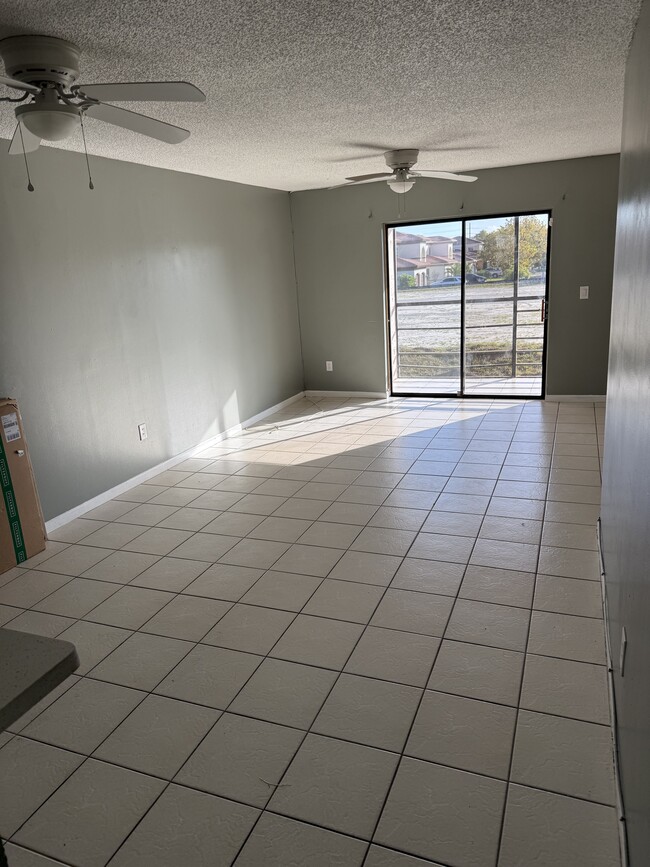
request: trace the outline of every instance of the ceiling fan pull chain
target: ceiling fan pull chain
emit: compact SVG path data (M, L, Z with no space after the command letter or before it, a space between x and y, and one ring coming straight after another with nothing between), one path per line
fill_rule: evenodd
M28 181L28 185L27 187L28 191L33 192L35 188L34 187L31 181L28 163L25 150L23 134L22 129L22 124L18 121L18 128L20 136L23 151L23 155L25 164Z
M94 186L92 178L91 173L85 135L85 129L83 119L83 113L80 113L80 120L83 142L86 162L89 180L89 189L94 191Z
M403 220L406 216L406 193L398 193L398 218Z

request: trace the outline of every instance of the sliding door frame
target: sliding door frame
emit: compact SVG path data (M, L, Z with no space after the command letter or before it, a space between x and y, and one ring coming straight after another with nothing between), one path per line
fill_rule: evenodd
M474 215L470 217L460 216L408 221L403 220L384 223L382 228L384 257L384 287L386 326L386 339L385 344L387 379L387 389L390 395L395 397L448 398L503 400L521 399L544 400L546 393L546 379L551 252L551 232L553 224L553 214L551 209L523 211ZM541 388L540 395L511 395L482 393L478 394L466 393L465 384L465 340L466 334L465 309L466 283L465 279L466 257L466 225L473 220L508 218L519 218L528 216L547 216L546 262L544 304ZM393 364L390 286L391 276L390 269L389 230L407 226L432 225L451 222L460 222L462 239L461 250L461 270L460 329L461 340L460 363L460 389L457 393L449 392L395 392L393 388ZM513 290L519 286L512 288L515 298L514 315L517 316L517 293Z

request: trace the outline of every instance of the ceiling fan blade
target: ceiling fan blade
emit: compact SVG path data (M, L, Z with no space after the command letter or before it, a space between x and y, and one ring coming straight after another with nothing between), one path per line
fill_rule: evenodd
M24 125L18 122L9 147L9 154L12 155L32 152L37 150L42 140L29 131ZM22 139L21 136L21 129L22 131Z
M375 153L366 154L353 156L333 157L325 158L327 162L334 163L346 163L354 161L373 159L377 159L377 154Z
M419 153L429 153L433 154L437 153L460 152L464 152L478 150L490 150L491 146L475 145L470 146L443 146L427 149L421 149ZM377 159L377 153L367 153L367 154L351 156L329 158L327 162L344 163L362 160Z
M328 159L328 162L345 162L375 158L380 154L382 154L392 149L391 147L385 146L375 143L345 142L339 145L344 148L352 148L357 150L362 149L371 152L352 156L337 157Z
M41 88L37 86L14 79L6 76L0 75L0 84L14 89L21 90L28 93L35 94L41 93Z
M479 179L475 176L460 174L450 172L427 170L421 169L411 174L420 175L425 175L436 178L450 180L466 182L473 182Z
M494 148L490 145L471 144L473 145L449 146L442 145L429 148L420 149L420 153L429 153L434 154L440 152L463 152L479 150L489 150Z
M147 116L110 105L101 103L91 105L84 109L85 114L90 117L172 144L180 143L189 137L190 132L184 129Z
M390 178L394 178L394 174L391 173L387 174L382 173L381 175L375 176L365 176L365 179L355 180L350 180L343 184L339 184L328 188L329 189L335 189L343 187L373 183L376 183Z
M136 82L78 85L72 88L73 92L104 102L138 101L203 102L206 98L204 93L189 82L178 81L176 82Z
M378 173L364 174L365 175L347 177L346 180L352 182L357 182L368 181L380 178L384 178L392 176L394 172L382 172Z
M368 150L372 150L382 153L394 149L393 145L383 145L376 142L372 143L360 142L348 142L350 141L342 143L342 146L352 148Z

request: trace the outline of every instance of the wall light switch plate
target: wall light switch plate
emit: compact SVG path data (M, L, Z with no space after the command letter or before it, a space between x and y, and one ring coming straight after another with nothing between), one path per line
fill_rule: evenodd
M142 423L138 425L138 432L140 441L143 441L147 439L147 428L145 423Z
M589 286L580 286L580 300L587 300L589 297Z
M331 361L326 361L325 365L326 371L331 372L333 371L333 362Z

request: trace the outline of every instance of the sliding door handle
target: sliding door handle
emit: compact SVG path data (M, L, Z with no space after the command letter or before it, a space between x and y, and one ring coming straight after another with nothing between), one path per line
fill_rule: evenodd
M541 322L545 322L546 316L546 303L545 299L542 299L541 308Z

